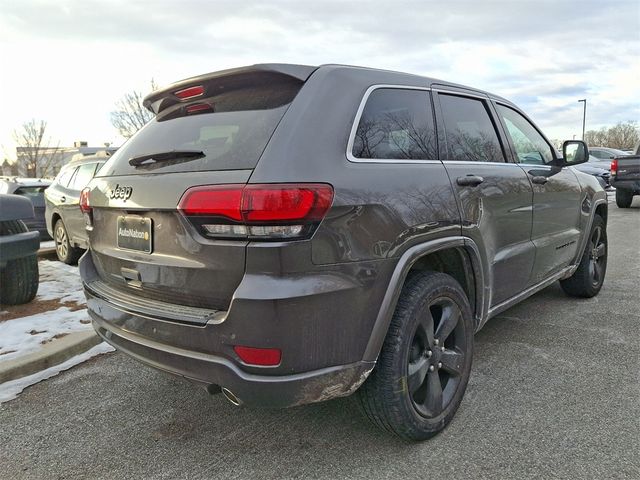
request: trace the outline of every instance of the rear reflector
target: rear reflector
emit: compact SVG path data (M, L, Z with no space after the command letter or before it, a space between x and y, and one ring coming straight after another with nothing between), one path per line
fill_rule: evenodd
M233 184L195 187L186 191L177 207L205 236L238 238L243 237L263 239L288 239L309 236L325 215L333 201L333 188L327 184L261 184L241 185Z
M241 346L234 346L234 350L240 359L245 363L250 365L265 366L276 366L280 364L281 358L281 350L273 348L260 348Z
M180 99L183 100L200 96L204 94L204 86L193 86L174 92L174 95Z

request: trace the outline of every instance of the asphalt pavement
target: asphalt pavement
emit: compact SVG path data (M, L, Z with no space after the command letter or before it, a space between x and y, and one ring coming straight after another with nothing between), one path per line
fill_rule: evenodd
M236 408L220 395L210 396L200 387L142 366L120 353L103 355L26 390L17 399L0 406L0 478L232 478L243 479L300 478L426 479L431 478L556 478L587 479L640 478L640 198L636 197L633 209L622 210L609 203L609 264L605 285L597 298L582 300L566 297L556 284L492 320L477 335L473 372L463 404L448 429L430 441L414 444L397 440L369 425L349 398L286 410Z

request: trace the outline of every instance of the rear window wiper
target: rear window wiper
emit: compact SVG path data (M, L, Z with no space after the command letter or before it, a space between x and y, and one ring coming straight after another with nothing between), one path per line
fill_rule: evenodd
M187 161L205 157L204 152L199 150L174 150L170 151L141 155L133 157L129 160L129 164L135 167L151 165L160 162L164 162L172 160L182 160Z

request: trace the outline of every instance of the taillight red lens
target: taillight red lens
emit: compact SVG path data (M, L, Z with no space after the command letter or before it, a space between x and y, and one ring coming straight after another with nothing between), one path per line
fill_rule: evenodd
M331 186L323 184L312 184L308 185L247 185L243 191L242 206L243 218L247 222L297 221L301 220L308 221L316 221L322 219L330 206L333 198L333 190Z
M80 208L83 214L84 213L90 213L91 211L91 207L89 201L89 195L90 189L86 186L81 192L80 194L79 201Z
M617 173L618 164L618 160L617 159L613 159L610 166L610 171L612 175Z
M244 363L253 365L264 366L276 366L280 364L281 358L281 350L273 348L260 348L241 346L234 346L234 350L238 356Z
M186 216L219 216L238 221L242 220L241 210L242 194L244 185L224 185L222 186L210 186L196 187L189 189L183 196L178 207Z
M200 231L203 235L218 238L239 238L244 237L275 240L300 238L310 235L329 209L333 200L333 188L327 184L263 184L241 185L227 185L205 186L194 187L186 191L179 203L178 208Z
M196 97L204 94L204 86L193 86L174 92L174 95L180 99L183 100Z

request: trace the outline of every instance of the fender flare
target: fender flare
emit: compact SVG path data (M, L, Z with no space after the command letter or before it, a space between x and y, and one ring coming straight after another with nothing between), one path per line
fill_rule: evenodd
M570 277L577 269L581 260L589 235L598 206L604 204L608 206L608 201L605 194L605 198L597 198L592 201L588 219L577 250L576 256L572 262L571 267L564 279Z
M404 283L408 273L414 264L422 257L439 251L451 248L463 248L469 255L473 272L475 288L475 320L476 332L487 319L490 296L490 291L489 269L484 265L480 251L474 241L468 237L456 236L442 238L425 242L414 246L405 251L398 261L393 272L383 299L363 357L363 361L376 361L383 344Z

